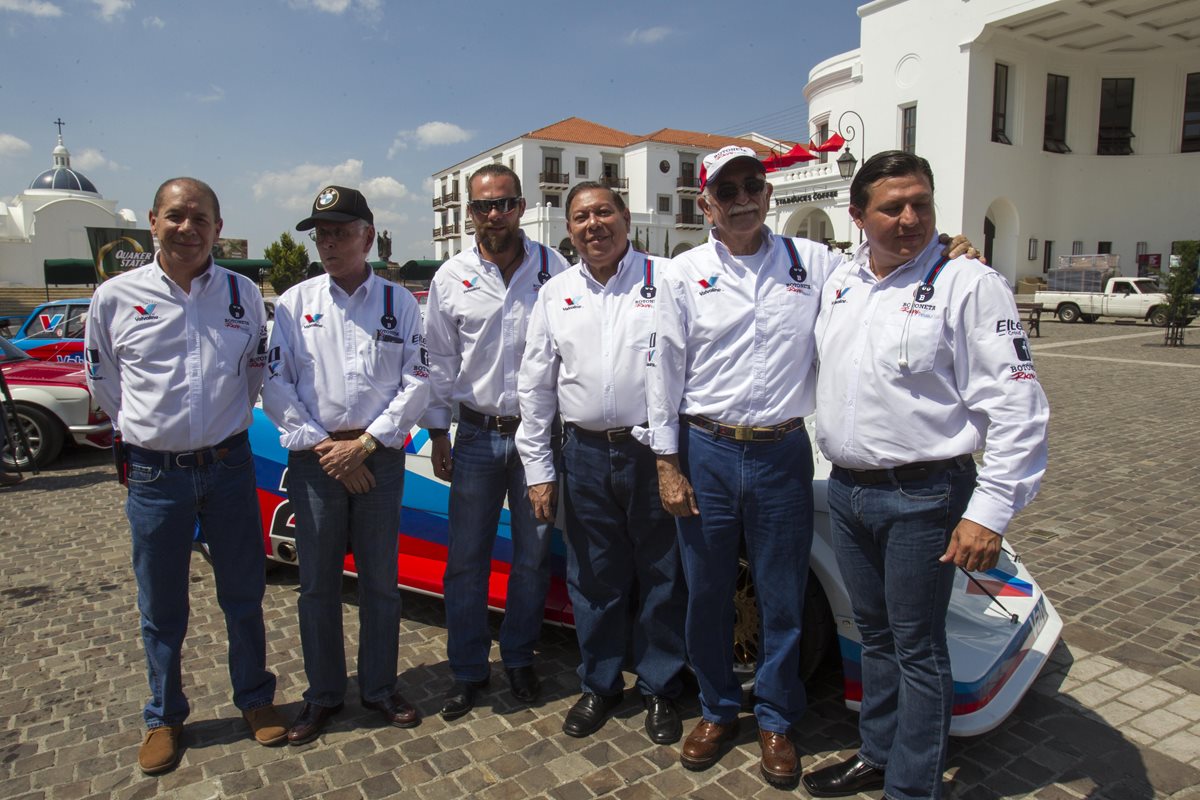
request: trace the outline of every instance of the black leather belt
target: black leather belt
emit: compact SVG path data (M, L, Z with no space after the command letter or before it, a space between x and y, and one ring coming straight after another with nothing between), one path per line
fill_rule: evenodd
M632 433L633 426L621 427L597 431L583 428L573 423L567 422L564 427L583 437L598 440L605 440L610 443L621 443L633 440ZM649 423L642 423L640 427L644 427Z
M486 415L460 403L459 418L483 428L495 430L503 436L509 436L514 435L520 424L521 419L519 415L504 416Z
M684 415L680 418L688 424L719 436L737 441L750 442L779 441L785 435L802 427L804 422L802 417L793 418L775 426L739 426L727 425L708 418L699 416Z
M181 468L192 468L204 466L221 460L231 451L249 440L246 430L233 435L213 446L191 451L177 452L155 451L127 443L123 446L129 454L135 456L138 462L159 466L167 470Z
M890 468L872 469L855 469L836 467L844 472L858 485L873 485L895 481L908 481L925 479L941 471L964 468L973 461L971 454L964 454L953 458L911 463Z

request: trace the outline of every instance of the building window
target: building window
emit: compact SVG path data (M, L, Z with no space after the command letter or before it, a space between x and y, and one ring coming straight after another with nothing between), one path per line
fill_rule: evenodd
M515 157L510 157L508 164L509 168L514 172L516 171L516 161Z
M1083 244L1082 240L1074 240L1072 244L1072 255L1079 255L1083 254Z
M1133 104L1134 78L1107 78L1102 80L1099 129L1097 155L1128 155L1133 153L1131 141L1135 134L1131 131Z
M558 208L561 207L561 194L544 194L545 200L548 207Z
M1008 135L1008 113L1009 69L1007 65L996 62L994 72L992 123L991 141L1007 145L1013 144Z
M1200 152L1200 73L1192 73L1187 76L1181 146L1181 152Z
M1046 273L1050 270L1053 260L1053 249L1054 241L1046 240L1043 245L1043 272Z
M576 176L586 178L588 174L588 159L584 158L576 158Z
M1066 143L1067 103L1069 80L1066 76L1047 74L1044 139L1043 147L1045 151L1062 154L1072 152Z
M827 121L822 123L818 126L817 135L817 139L816 143L819 145L823 144L829 139L829 126ZM829 154L826 152L818 152L819 163L828 163Z
M916 121L917 109L915 104L901 108L902 115L901 122L901 150L908 153L916 153Z
M672 197L669 195L664 195L660 194L658 197L658 213L672 213Z
M1098 243L1096 252L1099 254L1112 254L1112 241L1099 241Z

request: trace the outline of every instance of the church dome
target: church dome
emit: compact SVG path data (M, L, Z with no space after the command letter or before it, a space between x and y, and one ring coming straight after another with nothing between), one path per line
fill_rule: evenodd
M78 191L99 194L91 180L81 173L69 167L56 167L43 172L30 183L28 189L44 189Z

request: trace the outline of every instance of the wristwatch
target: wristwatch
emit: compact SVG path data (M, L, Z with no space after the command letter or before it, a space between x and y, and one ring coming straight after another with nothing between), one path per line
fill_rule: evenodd
M378 446L377 442L371 434L367 433L363 433L358 439L358 441L368 456L374 454Z

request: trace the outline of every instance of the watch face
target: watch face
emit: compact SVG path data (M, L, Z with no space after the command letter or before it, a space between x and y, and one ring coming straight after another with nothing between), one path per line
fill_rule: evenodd
M670 169L670 163L665 159L660 161L659 168L662 173L668 173Z

